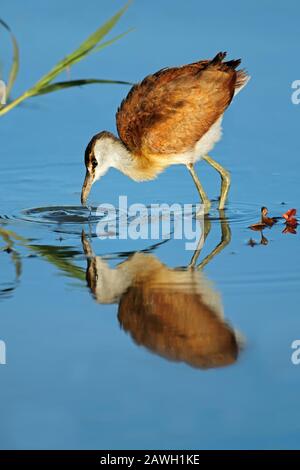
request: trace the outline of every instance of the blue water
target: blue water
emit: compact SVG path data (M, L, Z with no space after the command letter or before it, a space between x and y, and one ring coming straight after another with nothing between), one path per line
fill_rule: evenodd
M298 45L300 5L297 1L213 2L166 0L156 3L136 0L114 30L116 34L132 27L136 29L119 42L73 67L71 77L107 78L135 82L164 66L181 64L212 56L220 50L227 50L231 59L241 57L252 79L226 112L223 138L211 154L232 172L232 187L226 212L228 220L219 220L214 201L210 231L199 260L204 259L221 241L221 225L231 232L231 240L197 275L198 286L218 299L225 318L217 324L238 342L228 364L190 364L190 343L183 343L176 357L172 317L165 323L165 311L156 317L160 336L143 315L147 305L146 283L135 286L140 299L139 310L130 303L130 295L124 295L126 323L114 295L105 295L114 282L95 293L86 283L87 262L81 239L83 227L101 278L102 262L112 270L122 263L131 263L135 252L142 249L146 267L158 262L158 273L189 265L192 253L185 250L184 241L172 240L147 250L154 242L100 240L88 234L94 230L84 218L64 224L64 214L53 211L49 206L78 206L84 173L83 154L90 137L103 128L115 132L115 111L128 90L128 86L110 85L68 90L32 99L1 118L0 227L0 338L6 345L6 365L0 365L0 447L4 449L87 448L298 448L300 435L298 396L300 367L291 363L291 342L300 338L299 301L299 234L283 234L283 222L263 232L269 243L260 244L261 235L247 228L259 219L260 207L266 205L271 214L279 216L290 207L299 207L299 106L291 104L292 82L299 78ZM2 0L0 15L14 30L21 48L21 71L12 95L17 96L124 4L120 1L88 0L84 3L67 0L44 3ZM119 194L128 195L128 202L166 202L197 203L197 193L185 168L178 166L169 169L153 182L138 185L113 169L92 189L91 204L117 203ZM218 176L202 162L197 170L209 195L215 199L219 190ZM187 312L187 321L177 337L201 334L201 321ZM7 36L1 32L1 59L6 73L11 53ZM169 285L171 295L180 295L180 285ZM248 244L250 237L258 243L252 247ZM42 208L35 212L23 212L31 208ZM193 287L186 282L187 295ZM12 246L6 252L8 236ZM203 342L207 339L203 322Z

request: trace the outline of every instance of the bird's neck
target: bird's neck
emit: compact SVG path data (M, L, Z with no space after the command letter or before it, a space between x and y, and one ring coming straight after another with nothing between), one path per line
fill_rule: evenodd
M151 180L166 167L158 160L142 155L136 155L127 149L120 139L115 138L110 141L107 151L109 155L110 166L115 168L131 178L137 181Z
M108 151L110 162L110 166L115 168L127 175L131 177L131 174L135 169L137 165L136 159L134 155L127 149L120 139L116 138L110 142L110 147Z

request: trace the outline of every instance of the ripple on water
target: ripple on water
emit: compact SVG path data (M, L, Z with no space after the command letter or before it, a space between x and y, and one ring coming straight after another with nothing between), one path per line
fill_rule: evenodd
M260 216L260 206L256 204L236 202L234 203L230 203L230 206L223 211L219 211L217 208L213 207L210 212L209 219L213 222L217 222L225 220L231 225L235 225L236 224L244 226L246 228L254 221L259 220Z
M74 206L49 206L47 207L40 207L23 210L19 218L31 222L39 223L70 224L81 224L97 222L105 215L105 212L97 212L97 208L92 207Z
M101 211L96 207L89 207L65 205L67 206L53 206L30 208L22 211L14 216L0 216L4 224L12 220L32 224L33 229L35 224L39 224L42 231L40 240L48 239L49 232L59 233L70 235L80 236L83 229L92 237L96 237L97 222L114 220L115 212L117 217L116 232L109 233L114 236L118 233L118 222L121 226L121 215L127 215L119 210L114 211L109 207L101 207ZM299 281L299 275L294 265L288 266L277 261L281 247L286 250L286 238L278 238L276 234L281 233L281 229L276 231L276 226L272 233L278 243L269 245L269 251L276 253L272 260L264 258L263 264L259 262L253 271L253 265L247 266L241 276L236 277L231 273L226 271L225 279L220 272L219 284L230 285L239 288L243 286L257 288L259 284L273 287L280 284L290 285L292 289ZM218 225L226 220L231 228L239 232L240 246L245 244L243 232L250 224L260 219L260 206L248 203L230 203L228 208L224 211L218 211L215 201L209 215L212 231L214 226ZM120 259L128 255L128 250L132 251L141 249L139 243L134 241L130 244L123 241L120 253L120 245L116 239L109 248L109 252L117 253ZM278 205L269 208L272 215L280 215L282 209ZM125 224L129 223L134 218L130 214ZM152 246L154 240L148 240L147 243ZM257 252L261 259L261 250ZM145 223L150 223L146 216ZM253 233L249 231L249 239ZM156 223L160 219L156 218ZM208 239L208 248L210 243Z
M121 212L118 208L115 212L110 208L101 207L99 211L97 207L71 206L48 206L44 207L31 208L23 210L19 216L13 217L15 218L37 223L72 224L78 224L95 223L105 218L109 219L117 213L117 221L120 217ZM221 212L213 207L210 212L209 218L212 222L225 219L230 223L246 224L259 216L259 206L245 203L235 203L225 210ZM178 212L174 214L179 215Z
M98 208L94 206L90 207L65 205L60 206L52 206L36 207L22 210L19 214L9 215L0 215L0 219L4 221L12 220L22 222L28 222L43 225L55 232L62 232L68 234L80 234L84 225L89 225L90 230L95 236L94 229L100 221L109 223L114 220L116 227L116 231L113 235L117 235L118 229L122 226L129 224L141 214L137 213L130 213L130 206L127 215L121 207L114 210L111 206ZM247 228L250 224L259 219L260 215L260 206L247 203L230 203L229 207L222 211L217 210L217 202L214 201L208 217L212 224L217 224L225 220L229 223L232 229L234 225ZM156 203L156 209L151 208L151 214L154 216L151 222L149 216L150 210L142 217L146 223L156 225L166 214L165 210L162 214ZM183 214L187 217L191 216L195 217L196 209L194 205L193 211L188 214ZM177 215L181 216L181 212L170 213L173 220ZM150 205L146 208L150 209Z
M89 225L90 232L94 237L95 234L91 227L96 227L98 222L103 221L108 222L115 219L115 213L119 218L119 210L114 211L111 207L106 208L102 206L100 210L96 207L74 206L46 206L44 207L40 207L25 209L19 214L14 216L13 219L19 221L28 222L41 225L47 227L47 230L68 234L80 234L84 225Z

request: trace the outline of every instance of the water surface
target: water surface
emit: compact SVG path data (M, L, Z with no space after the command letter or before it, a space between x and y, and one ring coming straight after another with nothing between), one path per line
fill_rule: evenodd
M299 109L290 102L291 82L297 78L298 2L265 2L246 4L235 1L203 4L166 0L158 9L148 2L134 2L122 25L139 28L116 46L78 66L71 74L135 81L164 66L192 61L227 49L232 57L241 57L253 77L248 87L240 94L226 114L223 139L212 155L232 171L232 189L224 215L217 211L219 177L202 162L197 170L214 203L206 223L207 235L203 249L194 257L181 240L98 240L94 231L101 215L94 209L100 204L117 204L119 194L127 195L129 203L197 203L197 194L184 167L172 167L152 183L136 184L112 169L93 189L91 196L92 211L79 207L80 189L84 174L83 153L90 136L103 128L114 131L114 112L127 91L127 87L93 87L41 97L11 112L1 121L0 228L0 339L6 342L7 365L1 365L0 448L298 448L300 433L298 402L299 368L291 363L291 342L299 337L299 234L283 234L283 221L262 233L250 231L249 225L258 221L262 204L276 217L291 207L299 207L299 142L298 135ZM22 49L22 73L15 93L21 91L115 10L115 4L90 0L85 11L68 0L41 7L30 1L23 5L4 1L1 15L16 30Z

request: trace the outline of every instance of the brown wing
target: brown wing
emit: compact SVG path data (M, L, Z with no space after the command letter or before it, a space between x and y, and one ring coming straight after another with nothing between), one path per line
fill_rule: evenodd
M139 84L133 87L117 112L117 127L120 138L130 151L137 155L164 155L183 152L193 147L201 137L224 112L233 97L239 73L234 70L239 65L240 60L222 63L226 53L220 53L212 60L207 60L177 68L165 69L147 77Z

